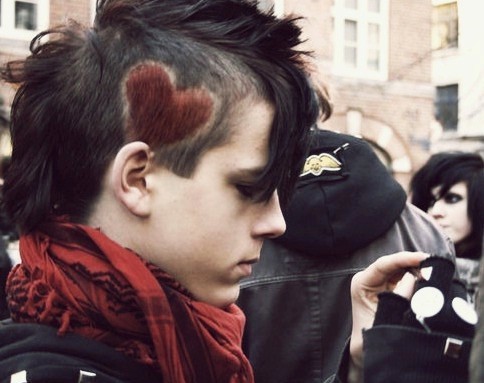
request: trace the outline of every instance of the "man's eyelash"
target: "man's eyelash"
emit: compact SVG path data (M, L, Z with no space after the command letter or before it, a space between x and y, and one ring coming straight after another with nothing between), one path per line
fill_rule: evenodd
M255 197L256 193L255 187L253 185L247 184L237 184L236 187L240 194L245 197L251 199Z

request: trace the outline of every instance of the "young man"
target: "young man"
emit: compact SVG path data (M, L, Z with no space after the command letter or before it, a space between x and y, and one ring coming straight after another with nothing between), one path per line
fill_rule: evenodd
M9 305L14 323L0 330L0 378L13 381L112 382L253 382L252 370L240 347L244 317L234 303L239 294L239 281L251 273L252 264L258 260L263 239L281 235L285 227L278 200L286 200L299 173L308 131L320 112L327 115L330 109L327 99L316 100L301 54L296 51L300 32L294 21L260 13L253 2L226 0L101 0L92 30L72 22L34 39L31 56L24 61L10 63L3 72L3 79L19 86L12 108L11 132L13 143L12 163L5 183L5 206L19 227L22 264L14 269L8 280ZM381 266L363 276L364 286L384 286L388 278L401 268L417 264L422 254L409 257L395 256ZM357 335L352 349L355 362L360 360ZM368 323L368 316L362 314L361 323Z

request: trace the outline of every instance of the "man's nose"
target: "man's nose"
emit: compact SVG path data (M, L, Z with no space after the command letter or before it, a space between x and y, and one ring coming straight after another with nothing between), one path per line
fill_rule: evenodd
M263 206L263 211L260 216L257 222L254 230L257 236L260 236L266 238L275 238L281 235L285 232L286 228L286 224L282 212L277 191L275 191L269 200Z

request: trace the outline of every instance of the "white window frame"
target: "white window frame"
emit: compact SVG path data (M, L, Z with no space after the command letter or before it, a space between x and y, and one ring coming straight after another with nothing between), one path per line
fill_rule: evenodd
M96 15L96 8L97 0L90 0L90 14L91 24L93 23Z
M50 4L49 0L1 0L1 14L0 37L5 38L19 40L30 40L38 33L48 28L49 26L49 20ZM15 5L16 1L19 1L27 3L32 3L37 5L37 30L28 30L15 28Z
M268 0L264 1L259 1L258 4L259 9L265 12L269 11L272 7L273 11L273 12L276 17L282 17L284 14L284 0Z
M284 4L284 0L274 0L274 15L278 17L283 17L284 15L285 9Z
M344 0L334 0L334 4L332 8L332 14L334 22L333 41L333 74L340 76L384 81L388 79L389 29L389 0L381 0L379 13L368 12L368 0L358 0L358 9L345 8L344 4ZM357 49L356 66L346 64L344 57L345 51L345 43L344 36L346 20L357 21ZM379 69L375 70L368 67L368 52L369 48L368 35L368 26L370 23L379 25Z
M459 44L460 31L461 25L460 27L459 13L460 13L458 0L432 0L432 7L434 8L440 6L454 4L456 4L457 8L457 29L456 44L451 46L438 47L434 47L434 40L433 42L435 30L434 32L434 30L435 26L433 20L431 25L432 31L432 49L436 51L443 51L451 49L455 49L458 48Z

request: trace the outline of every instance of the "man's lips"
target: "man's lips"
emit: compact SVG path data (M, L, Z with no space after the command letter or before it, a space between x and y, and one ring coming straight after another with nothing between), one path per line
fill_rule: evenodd
M258 262L258 258L248 260L239 262L237 265L240 270L241 270L244 277L250 276L252 272L252 265Z
M251 259L240 261L239 264L244 263L249 264L253 264L258 262L259 261L259 257L256 257Z

